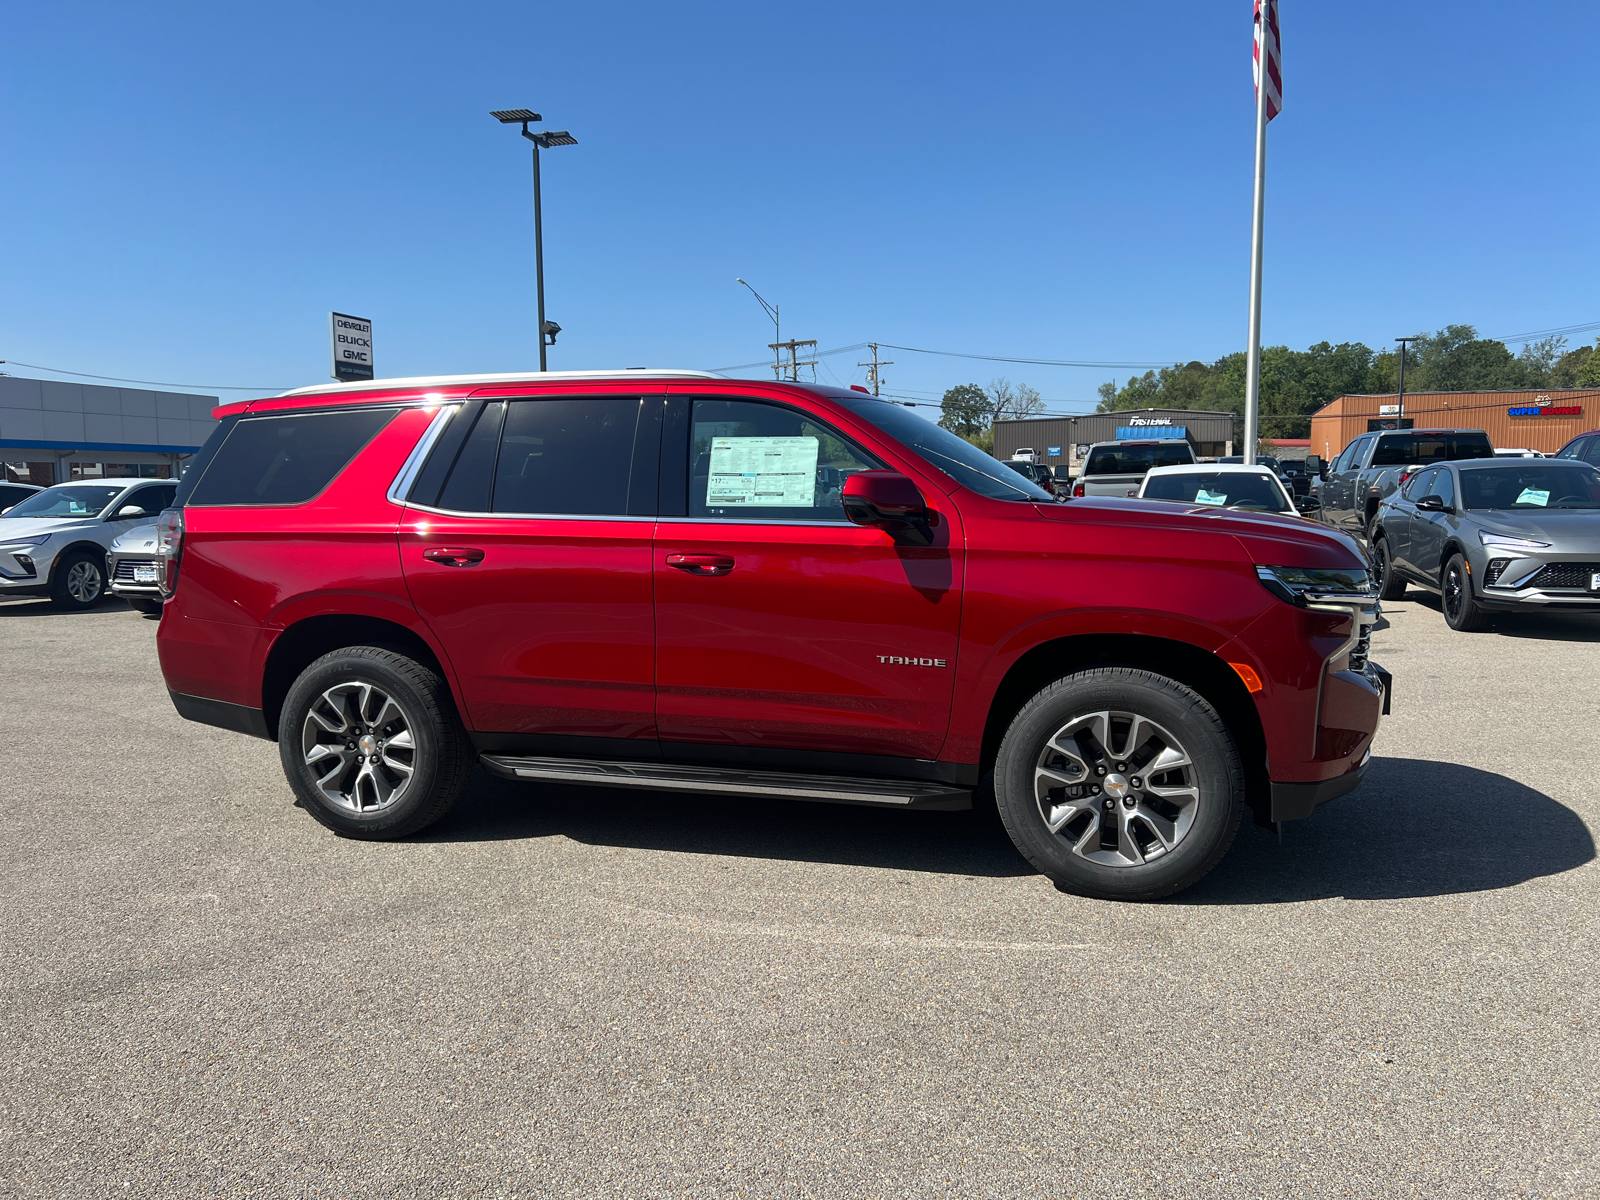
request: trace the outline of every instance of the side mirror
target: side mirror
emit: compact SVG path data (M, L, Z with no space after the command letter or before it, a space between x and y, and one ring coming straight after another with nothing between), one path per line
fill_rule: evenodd
M853 473L845 482L841 499L847 518L855 524L882 529L895 537L920 545L930 545L932 539L925 502L915 483L907 476L891 470L871 470Z
M135 518L147 515L145 509L137 505L126 505L119 509L116 514L114 519L118 520Z
M1429 495L1416 501L1416 506L1420 511L1451 513L1455 511L1452 505L1447 505L1438 495Z
M1303 514L1320 511L1323 507L1320 499L1314 496L1307 495L1296 499L1295 504L1297 511Z

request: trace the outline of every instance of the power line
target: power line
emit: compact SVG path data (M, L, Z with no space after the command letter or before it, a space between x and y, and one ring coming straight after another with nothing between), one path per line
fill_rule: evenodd
M1600 322L1592 322L1576 325L1507 335L1485 339L1505 343L1516 341L1532 341L1546 337L1577 333L1600 329Z
M1033 365L1108 369L1139 368L1153 369L1172 365L1173 359L1159 362L1103 362L998 356L917 348L887 343L879 343L882 347L916 353L977 360Z
M179 383L133 379L85 373L21 362L17 360L0 360L2 362L35 370L42 370L52 373L115 382L125 382L158 387L183 388L201 388L218 391L223 390L274 392L291 390L287 387L279 386L250 387L237 385L226 385Z

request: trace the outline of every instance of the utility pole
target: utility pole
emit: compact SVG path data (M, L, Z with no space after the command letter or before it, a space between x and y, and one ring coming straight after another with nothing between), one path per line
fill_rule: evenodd
M880 361L878 357L878 343L868 343L873 355L871 363L858 362L858 366L869 367L868 376L871 386L872 393L876 398L879 394L880 378L879 371L880 367L893 364L893 360Z
M788 371L788 380L799 383L799 368L804 367L815 368L819 360L815 358L801 360L798 355L802 348L814 348L819 344L816 340L792 340L768 344L778 358L774 365L775 377L781 381L784 377L783 372ZM789 361L785 364L780 356L785 350L789 353Z
M1421 339L1416 336L1395 339L1400 345L1397 405L1397 416L1396 429L1404 428L1404 379L1408 342Z

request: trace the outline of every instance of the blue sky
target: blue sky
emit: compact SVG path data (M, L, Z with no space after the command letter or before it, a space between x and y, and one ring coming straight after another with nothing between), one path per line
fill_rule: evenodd
M867 341L1000 355L1140 363L1213 358L1245 345L1252 144L1250 0L1021 4L294 4L59 4L10 7L0 97L0 359L159 382L289 387L326 378L328 309L373 317L379 374L517 370L535 363L528 144L487 117L491 108L530 106L581 140L544 158L548 314L563 326L552 369L645 365L717 367L763 359L772 327L736 275L782 306L785 336L817 338L824 349ZM1285 110L1270 133L1264 340L1299 347L1324 338L1373 344L1459 320L1497 336L1600 320L1594 49L1600 42L1600 4L1283 0ZM1086 408L1109 371L977 363L894 351L888 389L912 397L1000 374L1037 386L1058 411ZM854 353L828 358L822 381L861 382Z

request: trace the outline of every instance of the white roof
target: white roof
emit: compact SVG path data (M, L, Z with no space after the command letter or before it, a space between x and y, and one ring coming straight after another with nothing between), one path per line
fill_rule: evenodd
M549 380L612 379L624 377L716 379L724 377L706 371L684 369L626 368L608 371L525 372L486 374L441 375L379 379L342 383L319 384L290 390L280 394L285 397L327 393L357 392L386 388L439 387L477 384L487 386Z
M1146 474L1154 476L1196 473L1251 473L1268 475L1276 479L1276 474L1268 467L1258 464L1195 463L1151 468Z

